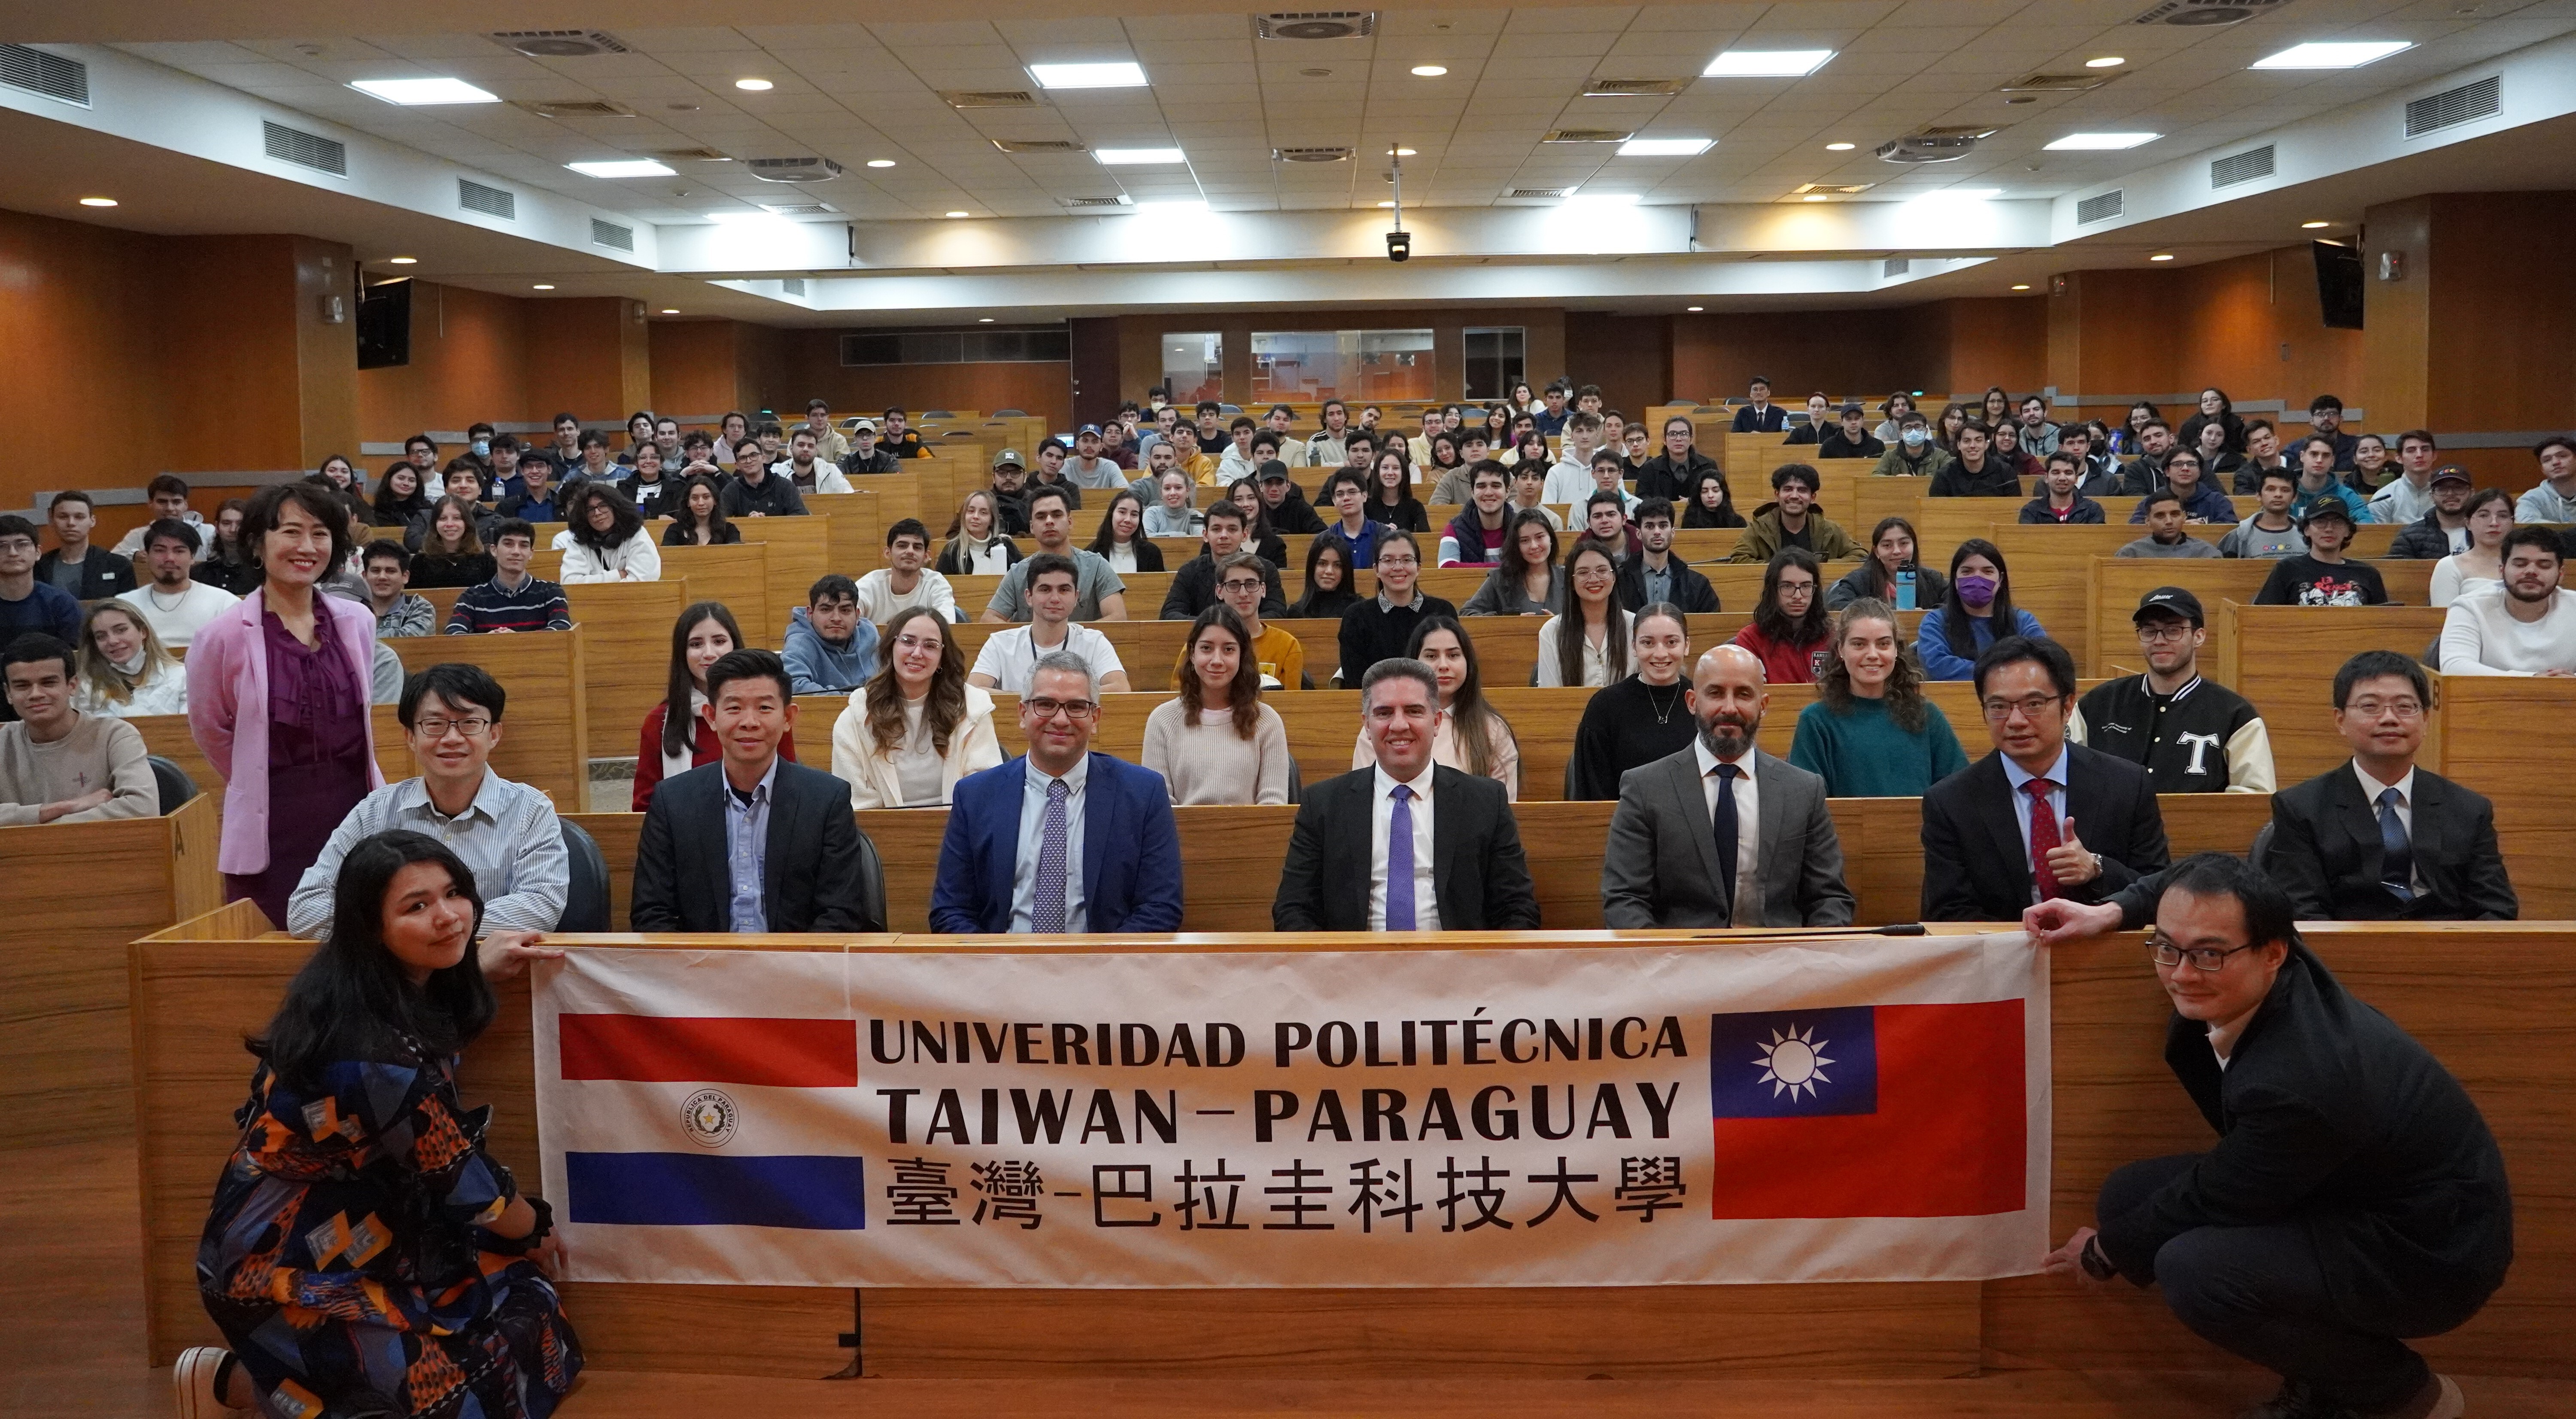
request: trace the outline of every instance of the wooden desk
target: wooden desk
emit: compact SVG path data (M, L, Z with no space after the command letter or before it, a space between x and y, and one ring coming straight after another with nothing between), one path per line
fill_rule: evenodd
M0 1140L0 1153L62 1143L129 1138L133 1127L132 1027L128 1011L125 942L220 906L223 886L216 866L218 822L214 801L202 795L169 816L0 828L0 873L13 926L0 934L0 1101L12 1122Z
M865 1373L890 1377L1186 1374L1212 1377L1701 1375L1769 1372L1794 1377L1969 1374L1981 1366L2099 1370L2242 1369L2185 1333L2153 1293L2127 1289L2077 1302L2046 1277L1980 1283L1413 1291L1158 1291L874 1290L864 1294ZM2501 1292L2469 1326L2423 1345L2437 1367L2463 1373L2568 1377L2576 1368L2566 1337L2576 1293L2576 1150L2567 1146L2563 1101L2576 1087L2576 1057L2554 1046L2576 1008L2576 981L2555 928L2312 927L2308 939L2350 988L2423 1039L2465 1083L2498 1136L2517 1187L2517 1264ZM215 1339L194 1289L193 1261L211 1180L235 1137L229 1120L250 1071L238 1039L264 1021L307 946L245 937L260 923L237 908L140 942L132 949L151 1358ZM2054 950L2051 987L2054 1081L2052 1238L2088 1221L2101 1179L2126 1160L2209 1146L2210 1133L2160 1060L2168 1009L2132 935ZM562 1292L593 1364L602 1368L816 1377L846 1363L833 1339L852 1327L852 1293L828 1289L570 1284ZM537 1173L527 987L508 982L495 1026L465 1058L465 1096L497 1105L491 1145L533 1191ZM1645 932L1626 936L1461 936L1481 947L1671 940ZM841 938L695 938L698 948L843 949ZM1362 937L1236 937L1267 949L1354 949ZM936 949L942 942L860 937L855 949ZM1210 1332L1240 1337L1211 1348Z
M2102 674L2112 654L2135 657L2134 612L2143 595L2160 586L2177 585L2195 592L2206 610L2225 598L2250 607L2274 565L2270 560L2193 560L2099 557L2092 560L2090 600L2090 657L2079 657L2079 666ZM2382 576L2390 599L2400 605L2422 606L2428 601L2432 560L2383 560L2373 563ZM2419 642L2406 652L2419 655L2423 647Z
M2389 649L2415 660L2438 635L2445 612L2431 607L2258 607L2222 597L2205 601L2209 635L2202 652L2202 673L2251 700L2264 717L2280 786L2284 789L2344 763L2352 752L2334 725L2331 690L2335 674L2352 655L2368 649ZM2439 708L2428 727L2423 765L2445 773Z
M2576 752L2563 729L2576 688L2559 679L2436 675L2439 709L2428 729L2424 762L2453 780L2470 785L2493 800L2499 843L2525 920L2576 918L2576 880L2568 866L2576 857L2576 826L2565 810L2566 788L2576 777Z

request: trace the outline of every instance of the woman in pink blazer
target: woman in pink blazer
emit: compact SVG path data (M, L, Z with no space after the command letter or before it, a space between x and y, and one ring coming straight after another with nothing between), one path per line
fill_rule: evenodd
M269 487L249 503L241 536L262 570L263 584L198 632L186 659L192 736L227 785L218 858L229 900L251 899L278 925L286 921L286 901L333 831L365 794L383 783L374 763L369 698L375 626L363 607L315 591L350 552L346 513L320 485L300 482Z

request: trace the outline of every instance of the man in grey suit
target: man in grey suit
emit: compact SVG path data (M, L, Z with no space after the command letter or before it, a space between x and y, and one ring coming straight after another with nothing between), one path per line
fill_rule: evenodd
M1602 877L1605 924L1613 929L1842 926L1854 920L1855 898L1843 880L1843 859L1820 777L1755 749L1754 741L1768 701L1761 659L1741 647L1725 644L1708 652L1696 664L1688 704L1701 729L1692 747L1626 772L1611 824Z

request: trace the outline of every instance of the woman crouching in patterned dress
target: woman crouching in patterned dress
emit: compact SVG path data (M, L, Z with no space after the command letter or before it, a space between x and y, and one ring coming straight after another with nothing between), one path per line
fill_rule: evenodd
M446 1419L461 1414L526 1419L551 1415L583 1366L579 1345L549 1281L564 1257L545 1201L527 1198L482 1144L490 1108L464 1109L455 1086L456 1056L489 1025L497 1006L475 944L483 907L470 870L442 844L416 832L390 831L361 842L340 868L329 935L294 979L264 1036L248 1046L261 1060L238 1118L242 1139L220 1178L196 1262L200 1293L231 1349L190 1349L173 1374L181 1419L252 1409L271 1419ZM537 949L487 947L494 975L514 974Z

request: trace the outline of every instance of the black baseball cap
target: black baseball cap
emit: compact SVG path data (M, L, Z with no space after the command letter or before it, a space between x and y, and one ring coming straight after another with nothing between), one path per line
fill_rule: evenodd
M2457 464L2444 464L2432 471L2428 480L2428 486L2448 482L2456 482L2464 484L2473 484L2474 480L2465 468Z
M1286 481L1291 477L1286 463L1275 459L1265 461L1257 467L1255 477L1260 481Z
M2298 520L2302 529L2321 518L2342 521L2349 530L2358 525L2350 509L2339 497L2321 497L2311 503Z
M2155 588L2144 596L2133 614L2133 622L2141 622L2155 616L2170 616L2185 619L2196 628L2206 626L2202 604L2193 592L2175 585Z

